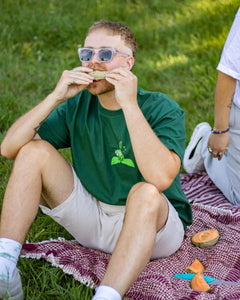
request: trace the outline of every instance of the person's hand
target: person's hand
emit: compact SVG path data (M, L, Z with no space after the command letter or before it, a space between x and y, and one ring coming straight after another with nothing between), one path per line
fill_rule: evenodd
M92 83L94 78L90 75L88 73L94 70L90 69L92 68L84 67L78 67L71 70L65 70L63 73L52 94L54 94L55 97L60 103L65 101L65 100L73 97L85 88L91 83Z
M123 68L119 68L109 72L106 76L106 80L115 86L115 96L117 101L122 108L126 107L128 105L133 105L131 104L137 105L137 78L130 70Z
M211 134L208 141L208 149L211 155L219 160L221 160L224 154L225 155L227 156L228 148L230 141L229 132L225 132L227 133L219 134Z

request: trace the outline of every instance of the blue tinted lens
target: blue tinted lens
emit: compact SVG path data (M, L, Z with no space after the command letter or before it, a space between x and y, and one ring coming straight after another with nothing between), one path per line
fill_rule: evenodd
M98 57L100 61L102 61L106 62L111 60L113 55L113 51L110 49L100 49L98 53Z
M94 51L95 50L89 49L81 49L79 56L80 56L80 60L84 62L90 61L92 58Z

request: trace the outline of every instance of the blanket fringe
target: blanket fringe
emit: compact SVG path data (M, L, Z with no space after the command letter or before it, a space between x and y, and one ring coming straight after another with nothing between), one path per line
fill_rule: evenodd
M62 271L66 274L73 276L75 280L76 280L88 287L92 288L90 289L94 289L96 288L96 284L95 284L90 276L84 276L82 275L80 276L74 273L74 271L69 267L62 264L57 264L54 256L53 253L48 254L50 255L45 255L47 254L43 252L41 253L35 253L21 254L20 256L23 258L27 258L27 259L31 258L34 259L38 259L45 258L47 262L51 263L52 266L58 268L62 269ZM27 240L26 244L41 244L48 243L52 241L58 241L62 242L66 241L65 238L60 237L57 239L52 239L44 241L42 241L38 243L29 243Z

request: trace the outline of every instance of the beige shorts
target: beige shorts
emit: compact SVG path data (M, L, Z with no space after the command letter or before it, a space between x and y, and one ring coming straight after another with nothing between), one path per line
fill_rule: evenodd
M116 206L107 204L99 201L86 191L73 169L74 179L74 189L71 195L61 204L53 209L50 209L42 205L40 205L42 212L49 216L65 228L79 243L85 247L91 248L103 251L108 253L112 253L122 228L125 211L125 206ZM184 230L183 225L179 217L177 212L168 200L169 208L169 212L168 219L164 227L157 233L155 245L151 259L169 256L178 250L184 238Z

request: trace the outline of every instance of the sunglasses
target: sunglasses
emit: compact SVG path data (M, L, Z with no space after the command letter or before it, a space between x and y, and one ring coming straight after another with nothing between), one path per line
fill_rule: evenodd
M114 48L102 48L97 50L90 48L78 48L78 54L81 62L90 62L95 54L99 55L98 56L98 60L101 62L110 62L115 54L116 53L118 53L126 57L131 56L118 50Z

